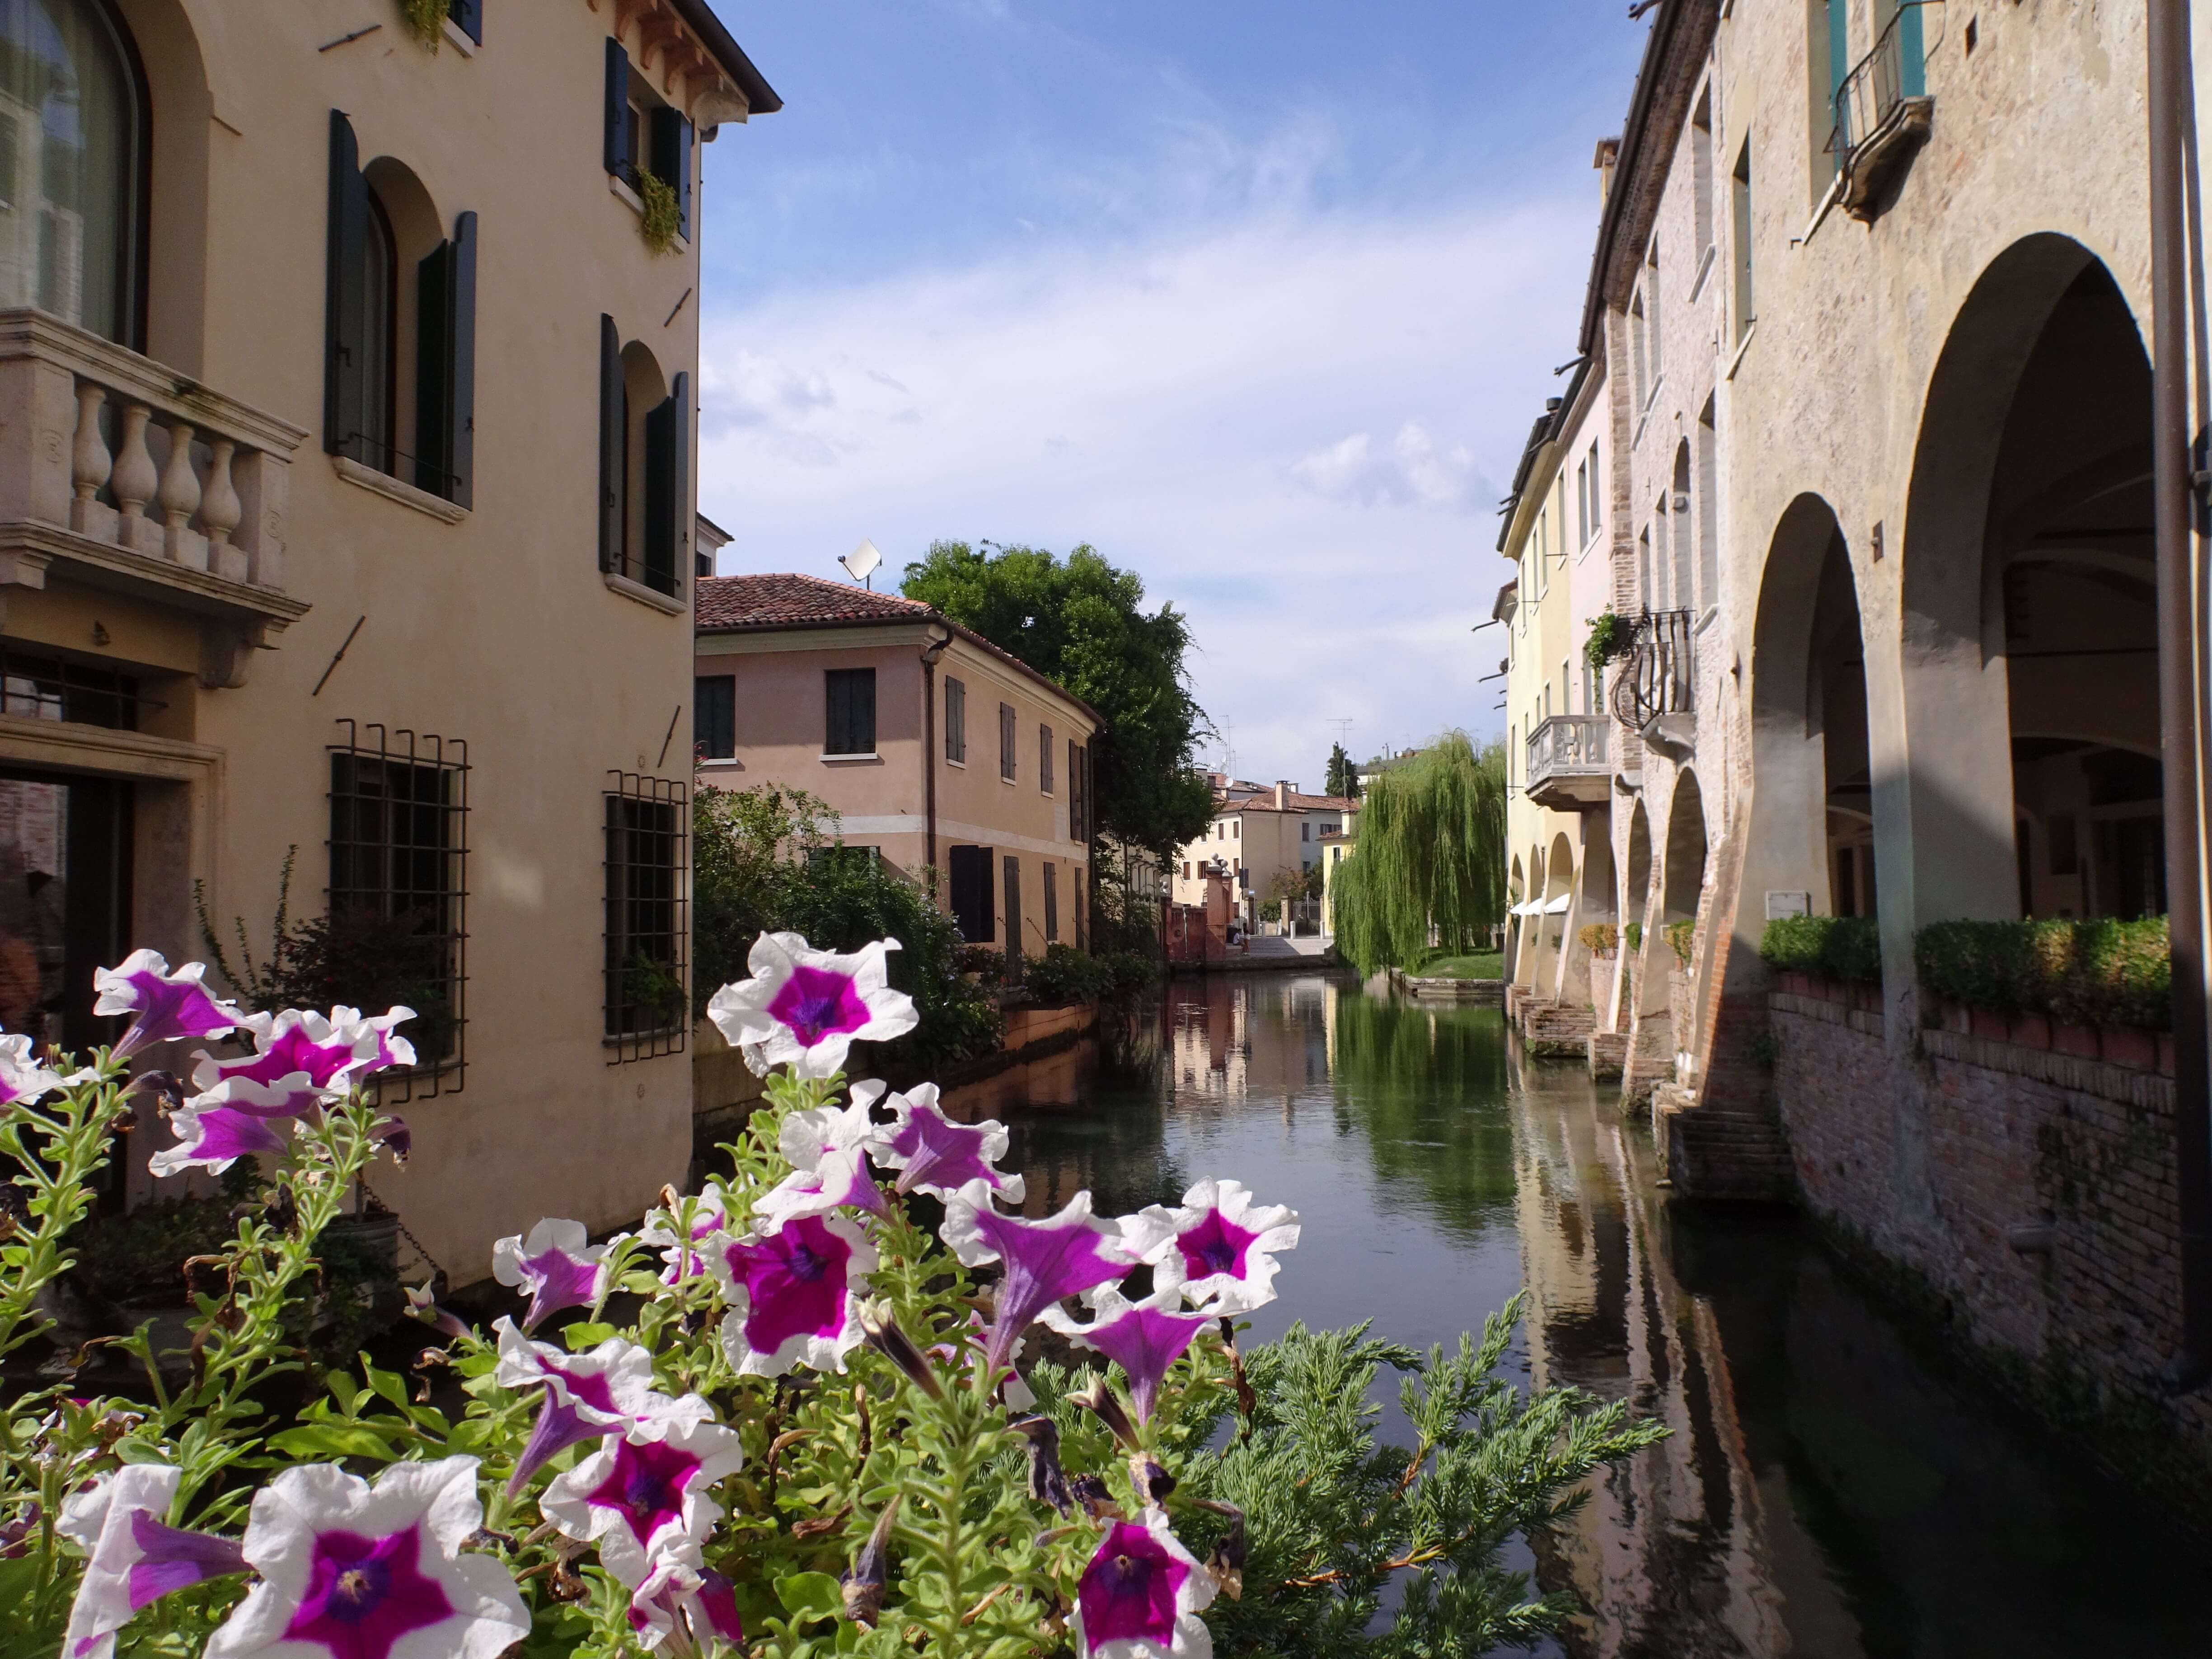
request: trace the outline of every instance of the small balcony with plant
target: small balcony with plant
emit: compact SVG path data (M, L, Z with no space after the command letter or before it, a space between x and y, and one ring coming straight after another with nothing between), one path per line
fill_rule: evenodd
M1611 705L1614 716L1649 744L1686 751L1694 743L1694 614L1688 610L1644 612L1626 623L1629 630L1626 643L1612 653L1621 666L1612 685Z
M1827 146L1838 169L1833 199L1853 218L1867 222L1878 216L1893 197L1895 185L1932 129L1934 99L1928 92L1926 65L1942 38L1946 17L1946 0L1906 0L1894 6L1871 52L1856 64L1838 84L1833 100L1835 124Z

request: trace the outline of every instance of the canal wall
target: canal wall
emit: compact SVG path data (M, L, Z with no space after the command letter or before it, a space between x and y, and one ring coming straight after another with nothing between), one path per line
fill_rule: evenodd
M2180 1341L2174 1085L2150 1045L2141 1066L1948 1029L1926 1029L1893 1052L1880 1000L1793 974L1769 998L1775 1091L1803 1202L1850 1251L1888 1271L2016 1391L2149 1486L2167 1488L2200 1512L2212 1449L2212 1399L2170 1395L2160 1380ZM2195 1448L2196 1468L2177 1468L2170 1451L2176 1437Z

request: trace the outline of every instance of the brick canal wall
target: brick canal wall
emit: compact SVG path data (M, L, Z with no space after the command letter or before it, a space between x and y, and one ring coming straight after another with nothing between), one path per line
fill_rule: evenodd
M1968 1030L1929 1029L1893 1054L1878 995L1785 975L1784 989L1769 996L1777 1096L1804 1203L1847 1243L1896 1268L1899 1291L1923 1300L2015 1389L2151 1485L2169 1486L2201 1508L2205 1470L2177 1469L2169 1450L2177 1432L2212 1463L2212 1400L2168 1396L2160 1377L2178 1347L2179 1302L2173 1081L2157 1069L2158 1049L2133 1032L2093 1054L2063 1052ZM2100 1057L2115 1050L2150 1063L2134 1066Z

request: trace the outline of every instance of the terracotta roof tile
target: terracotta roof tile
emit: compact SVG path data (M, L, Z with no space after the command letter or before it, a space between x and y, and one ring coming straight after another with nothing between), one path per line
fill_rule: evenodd
M1007 651L921 602L794 572L697 578L694 584L695 632L706 635L934 622L1073 705L1099 726L1103 720L1091 706Z

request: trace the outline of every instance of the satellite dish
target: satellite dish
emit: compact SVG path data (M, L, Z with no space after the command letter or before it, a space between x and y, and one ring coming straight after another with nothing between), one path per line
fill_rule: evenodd
M882 562L882 556L871 540L864 538L853 551L839 561L852 579L865 581Z

